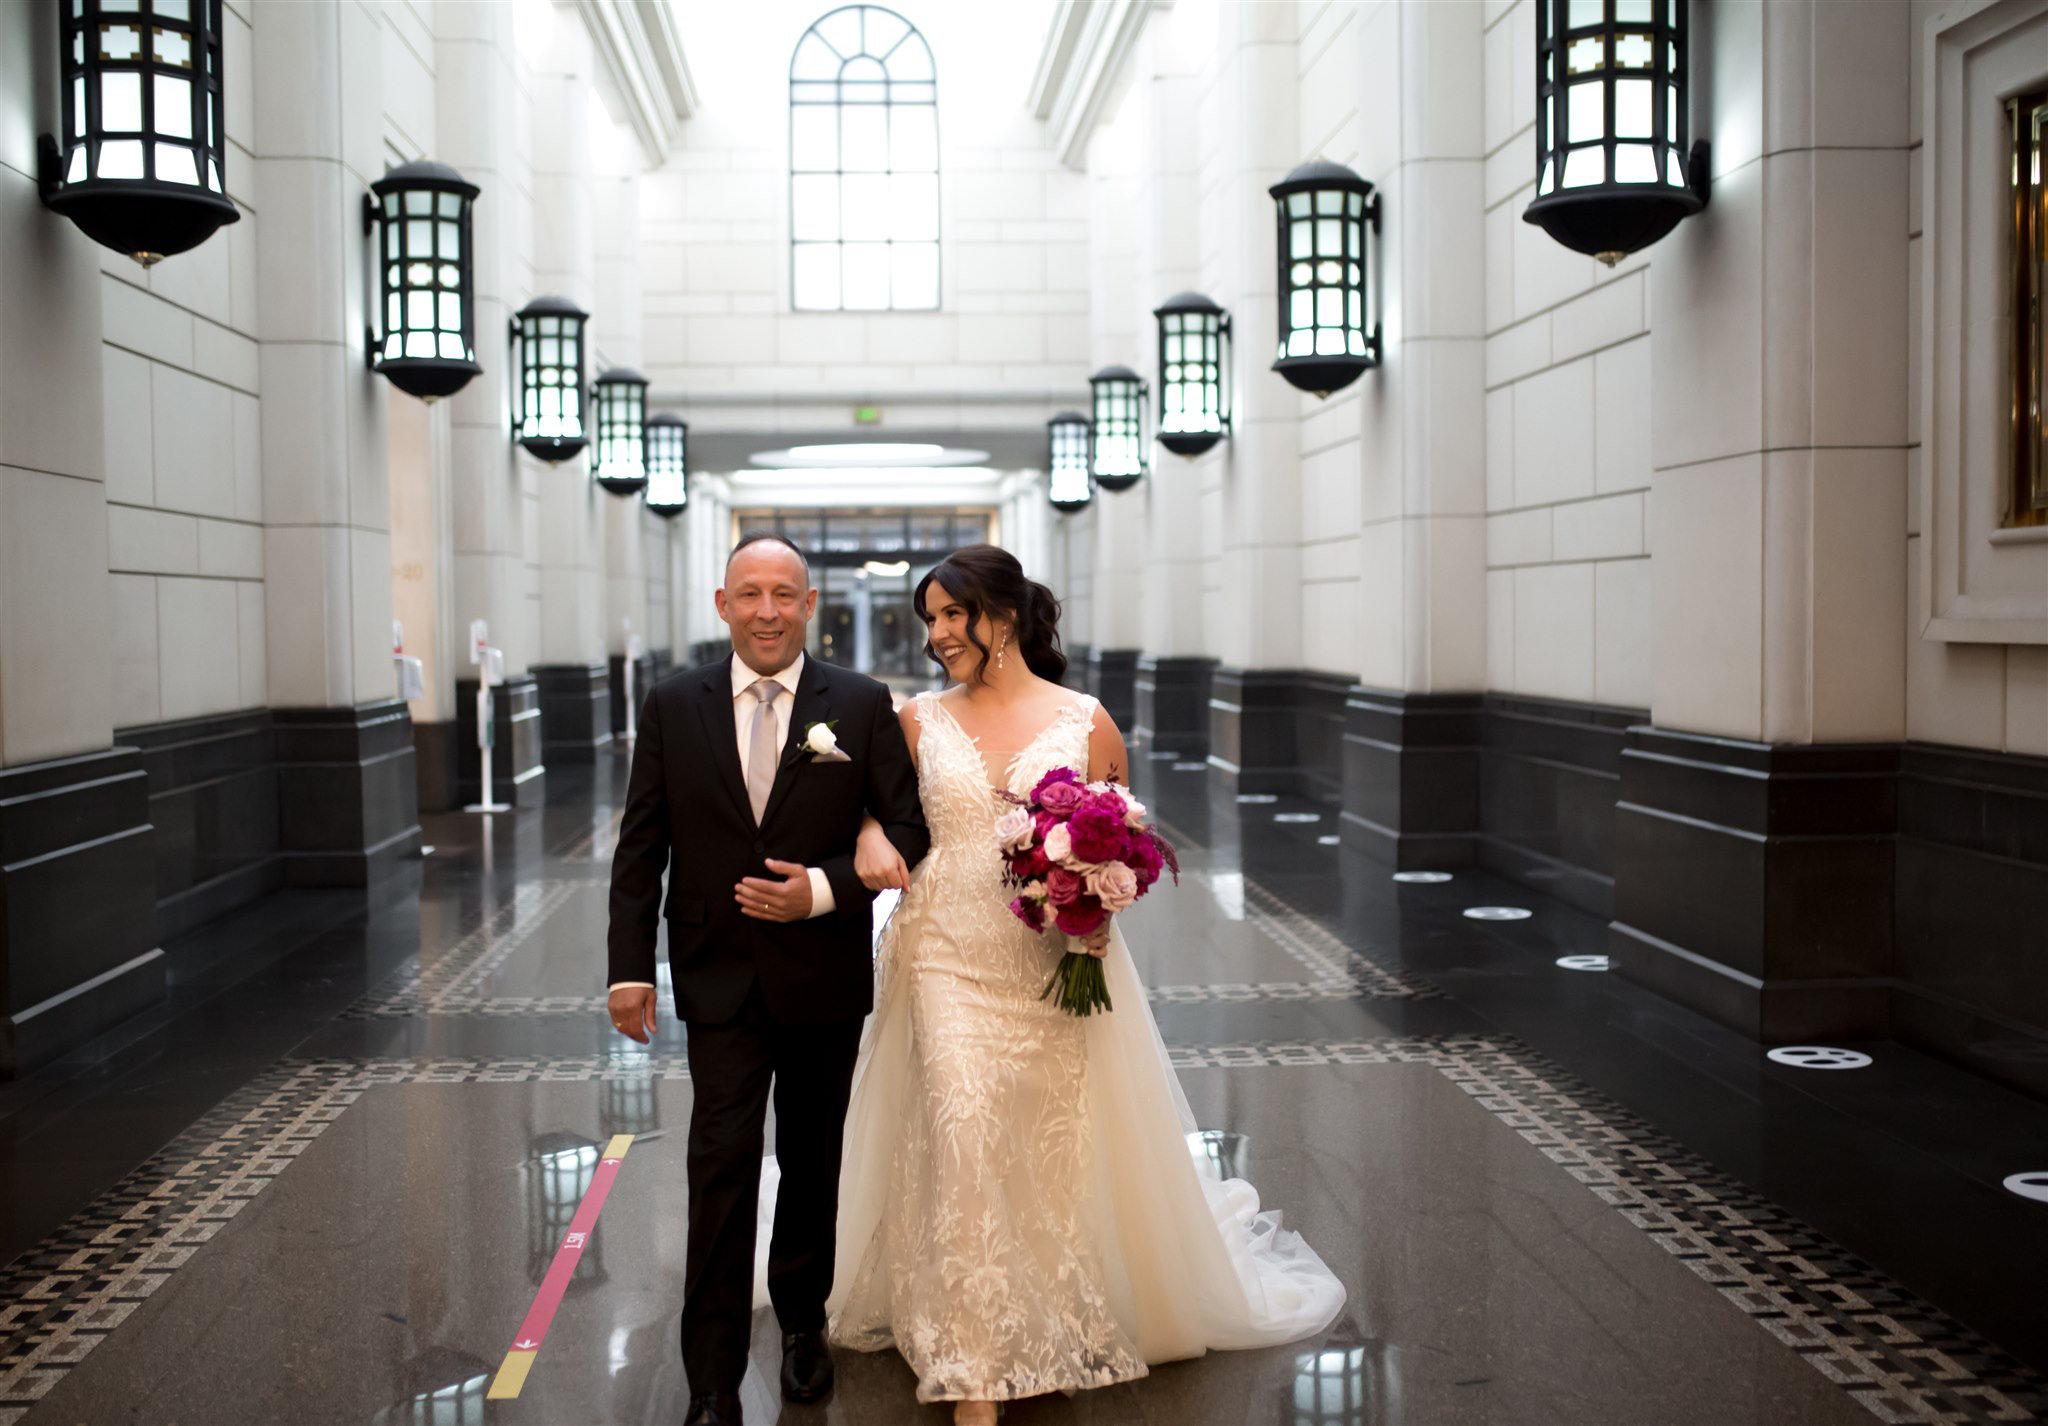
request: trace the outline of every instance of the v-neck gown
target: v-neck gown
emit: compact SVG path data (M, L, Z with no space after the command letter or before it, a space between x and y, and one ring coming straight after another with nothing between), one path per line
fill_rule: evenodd
M918 1375L918 1400L1009 1399L1141 1378L1151 1363L1294 1340L1324 1330L1342 1307L1345 1290L1312 1249L1260 1204L1249 1182L1222 1179L1205 1153L1120 933L1114 931L1104 969L1115 1009L1079 1020L1040 997L1066 938L1033 933L1012 915L992 823L1001 809L981 750L934 693L917 697L919 789L932 840L879 944L877 1007L864 1032L845 1134L829 1327L834 1342L867 1351L896 1347ZM1093 698L1068 703L1009 763L1007 789L1022 794L1055 766L1086 774ZM763 1183L762 1221L771 1214L776 1177L771 1159Z

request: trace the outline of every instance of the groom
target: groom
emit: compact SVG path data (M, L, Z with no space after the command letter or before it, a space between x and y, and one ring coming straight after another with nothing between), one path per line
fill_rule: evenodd
M610 1018L618 1031L646 1044L654 1033L657 914L666 914L675 1002L685 1025L694 1098L688 1144L688 1238L680 1346L692 1393L686 1426L735 1426L749 1346L756 1218L765 1111L773 1083L781 1180L770 1247L767 1284L783 1334L783 1398L814 1402L830 1390L834 1373L823 1330L833 1271L841 1144L862 1020L872 1007L871 898L853 868L863 812L874 815L909 866L929 847L907 743L881 683L806 658L803 639L818 598L802 553L776 535L751 535L734 548L715 602L732 635L733 656L667 679L653 688L642 710L610 888Z

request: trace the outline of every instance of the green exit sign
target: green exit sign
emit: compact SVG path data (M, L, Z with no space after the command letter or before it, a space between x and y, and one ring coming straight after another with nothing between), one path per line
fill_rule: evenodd
M878 406L855 406L853 414L853 418L856 425L878 425L881 420L881 413Z

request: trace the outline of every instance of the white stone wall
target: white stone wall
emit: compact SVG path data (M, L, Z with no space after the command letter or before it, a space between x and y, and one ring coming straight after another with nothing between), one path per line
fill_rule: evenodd
M1534 196L1535 0L1489 0L1484 9L1484 315L1485 331L1486 687L1500 691L1633 707L1650 706L1654 647L1648 591L1651 386L1647 268L1665 253L1655 246L1611 269L1565 248L1520 216ZM1479 252L1432 253L1431 261L1475 262Z
M93 247L101 265L103 356L99 376L106 454L108 591L113 625L112 720L116 726L153 723L259 706L268 702L266 648L257 245L263 204L252 149L254 109L250 7L245 1L224 6L225 186L244 216L199 247L147 270L108 249Z

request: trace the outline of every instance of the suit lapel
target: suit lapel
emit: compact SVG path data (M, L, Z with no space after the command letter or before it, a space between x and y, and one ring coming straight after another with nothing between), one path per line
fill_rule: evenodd
M719 666L704 679L704 694L697 701L698 711L703 721L707 738L720 779L740 815L751 822L752 810L747 796L739 757L733 710L730 663Z
M788 734L774 784L765 807L761 825L765 827L773 818L809 760L808 755L800 751L806 730L811 724L830 721L828 689L829 683L822 663L813 656L806 659L804 673L794 696Z

